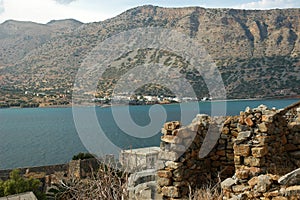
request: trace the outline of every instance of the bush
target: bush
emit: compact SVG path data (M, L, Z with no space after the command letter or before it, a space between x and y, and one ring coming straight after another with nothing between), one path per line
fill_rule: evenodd
M72 160L83 160L93 158L94 158L96 157L92 154L88 153L84 153L80 152L79 154L73 156Z
M38 199L43 199L43 195L42 194L39 190L41 183L39 180L31 178L27 179L20 176L20 172L17 168L10 173L10 179L9 179L6 181L0 181L0 195L1 197L11 195L27 192L32 191L40 198Z

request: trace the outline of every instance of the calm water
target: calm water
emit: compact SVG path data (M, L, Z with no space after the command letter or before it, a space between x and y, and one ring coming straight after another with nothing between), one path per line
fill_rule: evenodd
M0 109L0 169L31 166L55 164L68 162L76 153L87 151L77 132L73 118L72 108L31 108L26 109ZM115 145L121 148L131 148L153 146L158 146L160 141L160 132L150 137L142 138L126 135L116 124L113 119L111 108L96 108L97 118L101 127L105 133L107 138ZM255 107L264 104L270 107L282 108L300 99L289 99L287 100L279 100L231 101L227 102L227 115L238 115L240 111L245 109L246 106ZM141 126L145 126L150 123L149 110L152 106L132 106L129 110L131 117L135 123ZM164 105L165 110L167 117L167 121L174 120L180 120L182 115L180 104ZM199 108L201 113L210 114L212 104L217 107L225 104L221 102L209 103L211 102L199 102ZM195 114L194 104L188 103L181 107L191 116L185 119L185 123L191 121ZM126 106L114 107L120 113L126 110ZM85 128L89 129L89 120L87 119ZM100 141L94 141L94 144L103 145ZM152 113L159 112L153 108ZM160 117L160 113L159 115L153 117ZM107 152L111 151L106 148ZM125 117L124 122L127 122Z

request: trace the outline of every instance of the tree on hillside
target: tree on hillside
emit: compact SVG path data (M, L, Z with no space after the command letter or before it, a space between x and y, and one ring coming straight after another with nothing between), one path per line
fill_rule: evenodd
M6 181L1 181L0 179L0 197L16 194L32 191L34 192L39 199L43 199L43 195L42 194L39 190L41 183L39 180L31 178L27 179L20 176L20 172L17 168L10 173L10 178Z

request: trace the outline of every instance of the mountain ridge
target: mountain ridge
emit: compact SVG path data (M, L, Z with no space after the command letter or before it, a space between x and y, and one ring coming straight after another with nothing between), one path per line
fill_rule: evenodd
M113 18L104 21L84 24L77 23L73 26L68 27L66 32L55 29L53 36L47 32L47 39L28 50L21 59L12 59L15 62L0 64L1 74L0 81L2 90L13 90L22 93L26 91L44 92L54 94L64 94L66 90L72 90L75 75L83 60L98 43L117 33L135 28L150 27L160 27L175 30L185 34L203 44L209 54L218 66L223 78L229 98L249 98L291 95L300 95L300 89L297 85L299 81L300 65L299 61L300 43L300 9L249 10L223 9L208 9L199 7L177 8L165 8L147 5L130 9ZM112 88L116 80L108 79L106 86L102 88L101 95ZM206 91L199 90L198 97L209 95ZM199 88L204 83L199 82L194 88ZM0 48L0 62L2 59L1 54L2 50ZM198 75L193 75L195 79L199 79ZM272 80L276 77L280 77L280 80ZM143 60L149 63L150 60Z

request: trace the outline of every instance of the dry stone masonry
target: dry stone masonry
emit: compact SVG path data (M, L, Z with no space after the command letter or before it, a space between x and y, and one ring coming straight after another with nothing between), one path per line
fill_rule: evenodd
M222 191L225 199L275 199L279 200L300 199L300 160L300 102L282 110L270 109L263 105L253 109L247 107L239 116L217 117L210 117L206 115L197 115L191 124L187 126L181 126L180 122L170 122L165 124L162 130L161 145L161 151L159 154L159 169L157 172L157 192L165 199L184 199L188 198L190 191L196 188L211 184L221 183Z

